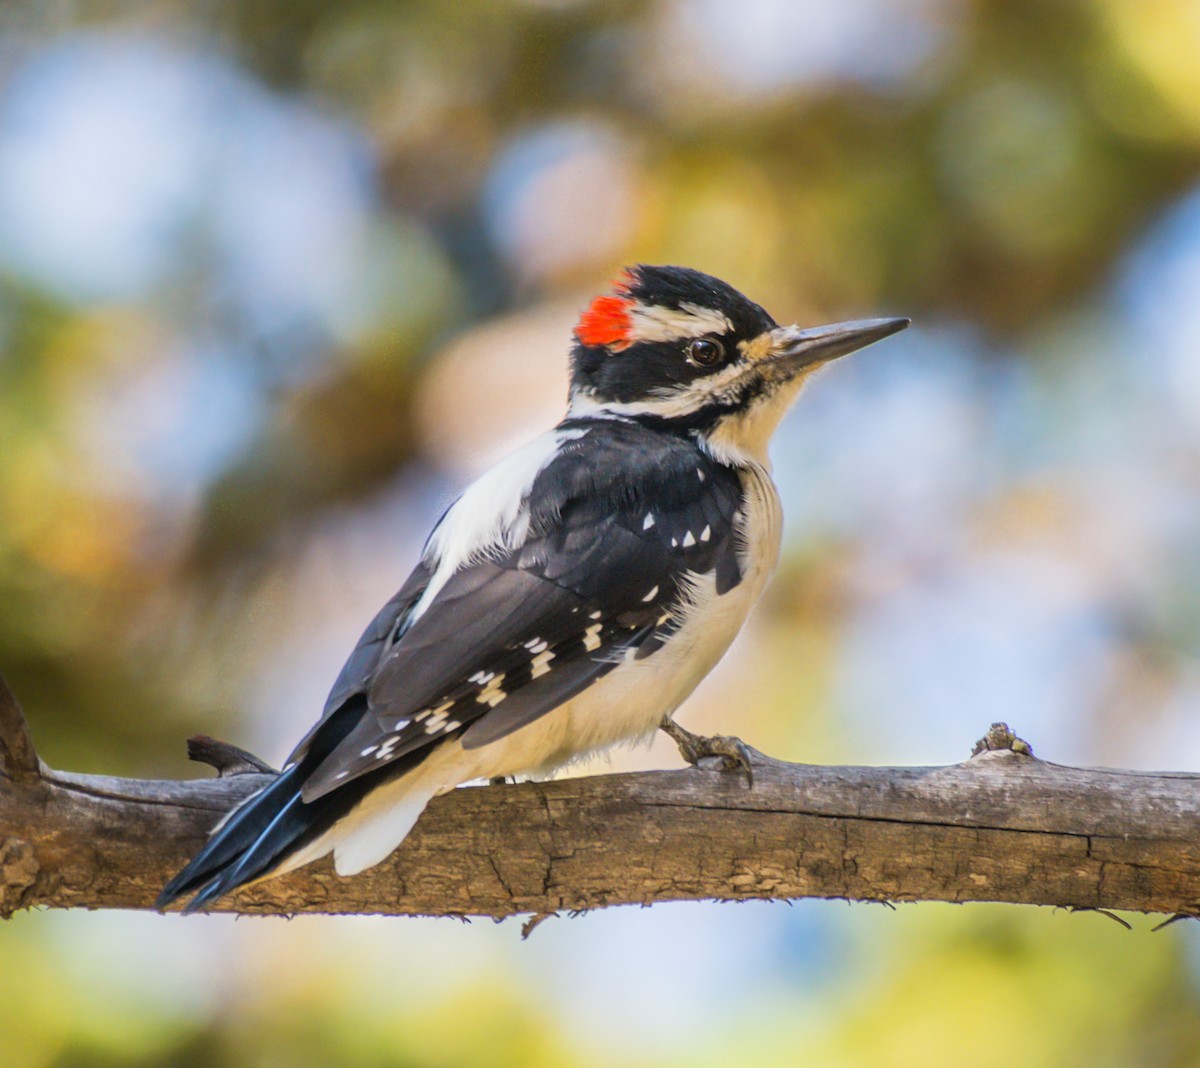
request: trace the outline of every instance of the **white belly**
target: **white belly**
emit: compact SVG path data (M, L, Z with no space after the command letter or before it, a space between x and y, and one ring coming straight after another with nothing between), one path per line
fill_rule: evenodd
M381 861L406 837L429 798L473 779L529 774L540 775L612 744L646 737L686 699L726 652L760 595L779 557L781 514L777 492L765 468L756 465L742 471L745 502L737 534L741 541L741 583L720 596L715 593L715 575L701 576L694 585L691 606L680 629L663 647L644 659L624 662L574 699L507 736L477 749L464 750L458 741L444 743L409 774L369 794L357 808L288 865L288 869L335 848L336 867L340 874L351 874Z

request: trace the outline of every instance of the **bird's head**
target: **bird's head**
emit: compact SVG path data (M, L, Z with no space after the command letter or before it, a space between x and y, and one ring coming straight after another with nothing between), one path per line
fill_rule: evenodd
M722 281L697 271L682 267L641 265L625 270L608 293L594 299L575 326L570 399L570 416L606 415L633 418L661 428L695 433L718 453L764 461L769 438L808 375L823 364L903 329L910 320L903 318L865 320L807 329L778 325L765 310Z

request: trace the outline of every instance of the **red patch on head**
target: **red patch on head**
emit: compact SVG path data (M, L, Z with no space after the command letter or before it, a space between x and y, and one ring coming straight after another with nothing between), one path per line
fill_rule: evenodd
M632 324L629 312L631 301L622 296L607 295L596 298L580 318L575 331L576 338L586 346L622 347L628 344Z

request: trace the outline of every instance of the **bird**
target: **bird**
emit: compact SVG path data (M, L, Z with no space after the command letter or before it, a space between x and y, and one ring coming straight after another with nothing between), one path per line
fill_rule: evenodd
M638 265L627 268L583 310L573 331L567 411L557 426L514 451L466 488L432 529L412 574L367 627L332 686L321 717L294 749L277 778L226 815L194 858L162 889L159 909L191 894L183 911L198 911L239 887L282 874L332 853L336 873L350 876L380 863L406 838L430 799L470 781L545 775L600 750L666 730L691 764L711 754L750 767L746 749L736 737L700 738L676 724L671 716L724 655L773 572L781 545L781 510L767 449L772 434L811 374L822 365L904 329L907 317L868 319L812 328L778 325L766 311L727 283L689 267Z

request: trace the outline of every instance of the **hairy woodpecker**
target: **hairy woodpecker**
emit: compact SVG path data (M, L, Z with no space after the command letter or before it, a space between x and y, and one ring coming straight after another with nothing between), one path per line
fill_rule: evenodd
M732 753L675 727L669 717L724 654L763 588L779 554L781 513L767 458L767 441L809 374L821 364L900 331L909 320L891 317L808 329L777 325L762 308L714 277L680 267L636 266L587 307L574 330L569 409L557 427L510 455L468 488L435 526L409 579L369 625L332 688L322 717L295 749L278 778L225 817L202 850L161 892L160 908L191 892L194 911L241 885L285 872L332 852L338 874L353 874L381 862L401 843L431 798L473 779L544 773L595 750L667 729L693 761L704 752Z

